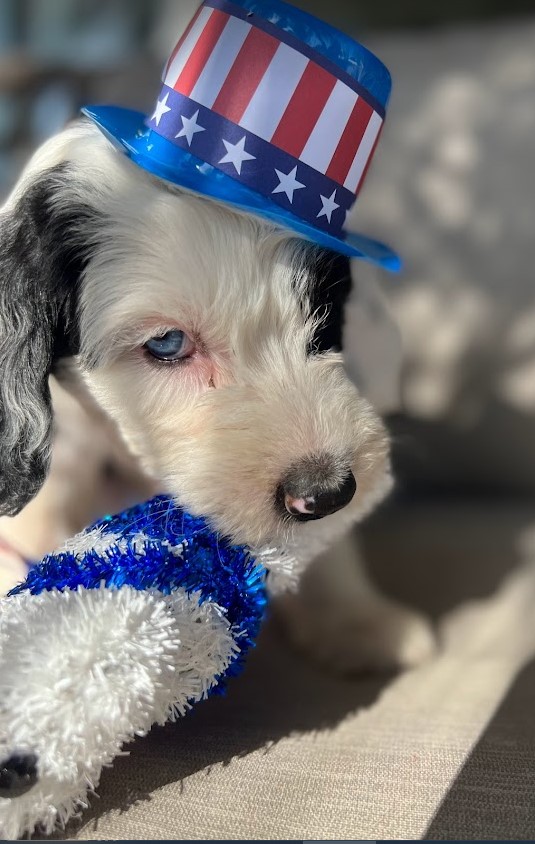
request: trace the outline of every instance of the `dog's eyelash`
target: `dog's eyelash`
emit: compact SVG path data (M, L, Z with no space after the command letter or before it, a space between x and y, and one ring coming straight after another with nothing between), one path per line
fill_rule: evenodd
M142 347L141 348L143 359L146 363L158 369L171 367L172 368L183 367L192 363L193 356L183 358L175 360L167 360L156 358L150 354L147 350Z
M149 327L145 326L132 331L131 340L132 347L143 346L148 341L155 337L162 337L170 331L182 330L176 325L157 324Z

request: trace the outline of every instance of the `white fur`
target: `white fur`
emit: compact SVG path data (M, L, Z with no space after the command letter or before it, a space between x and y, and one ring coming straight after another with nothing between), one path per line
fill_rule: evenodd
M223 612L214 602L198 603L198 596L179 589L169 597L157 592L140 592L128 586L115 591L104 587L96 590L54 591L34 596L27 592L3 601L0 617L0 758L5 759L14 751L30 751L38 756L38 783L24 795L11 799L0 799L0 836L13 840L40 823L47 833L87 805L87 791L96 789L103 766L108 765L128 741L149 731L152 725L183 714L194 702L204 698L218 675L224 672L239 648Z

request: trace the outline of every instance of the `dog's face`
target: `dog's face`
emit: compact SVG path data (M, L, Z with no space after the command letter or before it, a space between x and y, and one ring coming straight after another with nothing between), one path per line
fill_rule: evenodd
M94 128L84 125L49 143L24 176L4 212L1 291L2 443L4 509L15 511L36 491L46 469L50 425L46 379L56 359L75 353L89 389L116 422L149 473L188 510L206 515L215 527L237 541L254 545L283 542L298 535L335 534L365 513L388 489L388 447L383 425L346 376L340 352L329 348L342 328L335 294L325 292L335 275L345 291L349 283L346 262L323 256L269 225L193 195L176 191L144 173L110 146Z

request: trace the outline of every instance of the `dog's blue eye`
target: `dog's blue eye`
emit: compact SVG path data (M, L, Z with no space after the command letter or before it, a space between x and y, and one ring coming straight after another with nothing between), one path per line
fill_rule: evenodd
M170 330L163 335L149 339L144 346L150 355L159 360L171 362L181 360L190 356L193 352L195 347L193 341L183 332L179 330Z

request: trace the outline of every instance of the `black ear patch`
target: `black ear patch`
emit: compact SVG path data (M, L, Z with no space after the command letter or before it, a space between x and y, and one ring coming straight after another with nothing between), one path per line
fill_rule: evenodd
M48 378L57 359L74 353L78 350L77 297L79 281L89 255L88 231L95 228L96 212L78 200L69 201L69 186L74 178L67 165L60 165L41 174L24 193L14 207L0 214L0 513L14 515L38 491L47 473L50 451L52 419Z
M310 274L311 278L309 292L310 312L319 316L321 320L310 343L309 354L315 354L329 350L342 351L342 339L345 305L351 291L352 284L349 258L345 256L324 250L319 255Z

